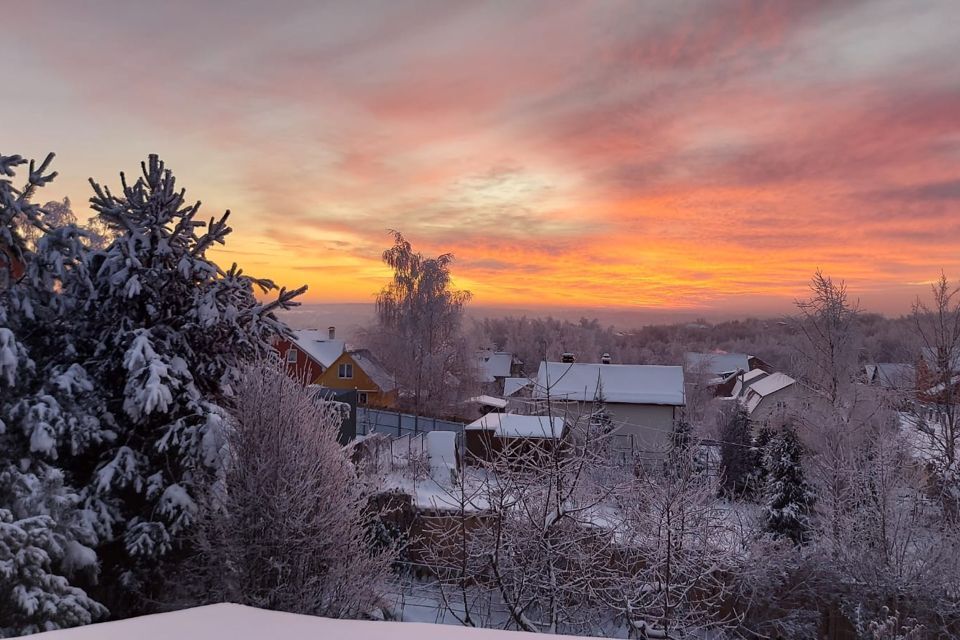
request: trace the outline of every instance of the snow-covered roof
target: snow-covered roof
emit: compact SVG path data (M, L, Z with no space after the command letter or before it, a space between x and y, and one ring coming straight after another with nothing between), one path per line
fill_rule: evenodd
M916 375L915 368L912 364L898 363L878 363L865 365L868 381L879 385L886 388L897 389L905 389L914 387L916 382Z
M388 392L394 390L397 386L394 379L374 357L365 349L350 351L350 356L369 378L384 392Z
M503 395L506 397L512 396L522 389L527 387L532 384L531 380L527 378L508 377L504 381L504 386Z
M513 414L489 413L465 427L466 430L493 430L497 436L504 437L535 438L559 438L563 435L564 420L560 417L534 416Z
M492 382L499 378L505 378L510 376L513 359L513 354L509 352L495 351L483 349L477 352L477 357L481 372L481 381L486 382Z
M680 406L685 405L683 368L678 366L580 363L542 362L539 368L533 397L559 399L592 402L602 396L604 401L613 403L650 404Z
M236 604L222 603L177 611L42 633L29 637L45 640L168 640L219 640L225 638L232 640L293 640L355 638L367 640L522 640L528 637L524 632L472 628L456 625L415 622L393 622L335 619L271 611ZM537 636L543 640L564 640L564 636L544 634Z
M776 372L769 375L762 379L757 381L750 385L750 391L764 397L781 390L795 383L794 379L780 372Z
M720 376L738 371L749 371L749 358L748 354L723 352L713 353L705 353L687 352L685 356L685 366L689 372L714 374Z
M507 400L487 395L481 395L470 398L470 402L472 402L496 408L502 409L506 408L508 404Z
M294 342L296 346L325 369L329 367L345 350L345 344L344 340L329 339L327 331L311 330L299 330L294 332Z
M745 395L747 390L751 387L752 384L768 376L768 372L760 369L753 369L740 376L733 387L732 394L734 397Z
M748 414L752 414L759 405L762 400L763 400L763 396L757 393L748 393L746 400L744 404Z

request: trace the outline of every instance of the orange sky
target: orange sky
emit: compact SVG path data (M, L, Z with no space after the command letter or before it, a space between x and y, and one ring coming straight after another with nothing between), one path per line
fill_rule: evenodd
M0 9L0 40L5 43L3 98L0 103L0 151L35 156L56 150L61 177L47 191L48 198L69 196L80 214L85 212L88 176L116 185L119 170L133 171L148 152L160 153L192 197L203 200L209 215L230 207L235 233L217 258L288 286L309 284L308 302L370 301L387 276L378 258L395 227L426 253L455 252L457 281L485 305L633 306L750 313L785 311L817 267L846 282L870 309L898 314L941 271L960 278L960 3L942 2L535 2L506 3L392 2L310 3L167 2L17 3Z

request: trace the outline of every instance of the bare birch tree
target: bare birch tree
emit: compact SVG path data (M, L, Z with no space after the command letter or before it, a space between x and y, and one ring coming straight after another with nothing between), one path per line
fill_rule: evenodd
M473 354L462 329L463 309L471 296L470 292L453 289L450 268L454 260L453 254L446 253L432 259L415 251L401 233L393 231L394 245L383 253L383 262L393 270L392 281L380 291L376 299L377 324L365 332L365 340L393 375L406 405L417 415L442 413L469 391L476 376Z
M807 299L795 301L799 314L791 323L801 340L797 347L801 375L808 386L833 405L839 402L845 388L853 381L857 367L858 350L856 323L860 311L858 302L851 302L844 281L836 282L817 269L810 283L811 296Z

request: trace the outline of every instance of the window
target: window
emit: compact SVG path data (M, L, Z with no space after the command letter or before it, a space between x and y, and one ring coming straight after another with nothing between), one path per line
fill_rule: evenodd
M358 403L362 405L366 405L368 401L368 396L366 392L360 392L358 396Z
M338 377L342 379L353 379L353 369L352 364L345 363L339 365L338 372Z
M296 348L290 346L286 353L286 361L289 363L296 363L298 358L298 352Z

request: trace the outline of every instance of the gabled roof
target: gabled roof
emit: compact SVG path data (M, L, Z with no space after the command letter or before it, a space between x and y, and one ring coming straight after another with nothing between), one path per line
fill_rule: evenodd
M750 392L755 393L762 397L764 397L781 390L794 384L795 380L789 376L780 372L776 372L767 376L762 379L757 381L750 385Z
M527 378L508 377L504 381L504 385L503 396L508 397L513 395L532 384L533 384L533 381Z
M900 363L878 363L865 365L865 369L868 377L868 382L878 384L883 387L894 389L907 389L915 387L916 383L916 373L915 368L912 364Z
M386 370L372 355L369 350L363 349L358 349L347 352L356 364L379 388L383 392L393 391L397 386L392 377Z
M341 340L329 339L327 331L309 330L298 330L293 333L295 345L309 357L326 369L345 351L345 342Z
M499 378L505 378L510 376L513 359L513 354L509 352L486 350L488 349L484 349L477 352L477 358L480 368L482 382L492 382Z
M464 427L465 430L485 430L494 431L495 435L501 437L534 438L560 438L563 434L564 422L561 417L534 416L513 414L489 413Z
M685 365L688 372L712 374L716 376L723 376L738 371L749 371L749 355L740 353L705 353L687 352L685 356Z
M683 367L677 366L577 363L541 362L533 394L535 398L547 398L591 402L601 398L605 401L614 403L647 404L681 406L685 404Z
M732 392L732 396L744 396L752 384L770 375L765 371L761 369L754 369L745 373L739 377L734 386Z

